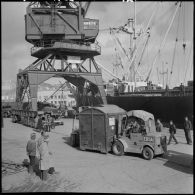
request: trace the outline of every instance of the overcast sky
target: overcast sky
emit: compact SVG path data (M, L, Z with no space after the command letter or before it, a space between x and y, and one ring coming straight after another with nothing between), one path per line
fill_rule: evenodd
M24 2L1 2L1 7L2 19L1 23L2 35L2 64L2 81L11 80L16 80L16 75L19 68L25 68L35 60L35 58L30 56L30 48L33 46L25 41L25 26L24 17L28 3ZM133 3L113 2L108 2L92 2L89 9L86 17L97 19L99 19L100 31L97 39L101 47L102 55L94 58L112 72L113 68L112 65L114 62L115 48L117 48L125 64L127 60L108 31L101 30L111 27L118 27L127 23L128 18L133 17L134 13L134 7ZM150 17L155 9L158 9L151 26L151 36L140 66L139 71L143 76L145 76L152 64L159 48L161 42L165 34L176 7L173 2L158 2L147 2L136 2L136 19L137 29L145 28ZM185 2L184 10L183 7L180 14L179 27L177 49L175 54L175 58L171 80L170 87L177 85L183 81L186 74L186 81L193 78L193 67L192 63L193 59L193 47L190 55L190 49L193 42L193 12L194 5L192 1L190 2ZM176 32L179 13L178 11L167 38L165 46L161 52L156 64L153 69L151 80L158 83L157 68L162 72L162 64L164 61L164 72L168 67L169 73L171 69L176 36ZM123 33L117 34L117 36L126 50L129 46L129 36ZM111 78L103 70L103 77L105 81ZM184 50L182 49L183 39L187 43L184 56ZM163 76L159 75L161 83Z

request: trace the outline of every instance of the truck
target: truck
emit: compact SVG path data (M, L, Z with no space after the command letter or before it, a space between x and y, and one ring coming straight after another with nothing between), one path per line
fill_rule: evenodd
M2 114L4 118L10 118L12 115L12 107L9 105L6 105L2 106Z
M59 118L60 114L58 111L58 110L55 105L45 102L39 102L37 103L38 111L36 111L28 110L28 102L24 102L22 106L20 108L16 107L12 109L12 122L16 123L20 123L27 126L34 128L35 128L36 124L35 123L35 119L40 112L41 112L43 116L43 114L49 114L53 116L55 120Z

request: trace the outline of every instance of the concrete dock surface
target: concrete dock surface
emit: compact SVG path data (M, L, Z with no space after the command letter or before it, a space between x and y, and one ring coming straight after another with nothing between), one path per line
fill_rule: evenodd
M106 154L102 154L98 152L86 151L82 151L69 145L69 137L72 131L73 119L61 119L65 122L63 126L58 126L50 132L50 140L49 144L53 155L56 173L49 176L47 181L41 181L37 175L29 175L26 168L22 171L11 175L6 175L2 177L2 192L88 192L111 193L145 193L149 194L158 193L179 193L193 193L193 145L187 145L183 130L177 130L176 137L180 144L175 144L173 140L169 146L168 144L168 151L166 155L156 157L150 161L144 160L141 155L130 154L126 154L122 156L116 156L111 153ZM21 164L24 159L28 159L26 152L26 143L30 137L30 133L35 132L32 128L10 122L12 120L8 118L4 120L4 126L2 129L2 160L9 160ZM165 128L162 133L169 137L168 129ZM78 120L74 124L78 127ZM41 134L37 132L37 139ZM192 132L192 139L193 137L193 130Z

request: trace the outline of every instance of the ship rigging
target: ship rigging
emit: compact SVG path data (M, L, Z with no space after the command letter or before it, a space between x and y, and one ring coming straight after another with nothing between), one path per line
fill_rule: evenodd
M136 24L136 12L135 5L140 3L134 2L134 17L128 18L126 23L117 27L110 27L106 29L100 29L100 36L107 31L110 35L115 44L114 50L115 56L115 60L112 73L111 75L108 67L102 67L106 72L119 81L129 82L137 84L139 80L147 83L152 82L159 86L164 82L163 88L169 87L170 88L187 81L186 77L190 67L191 62L186 64L187 55L190 62L192 60L190 53L190 36L187 41L185 29L186 23L185 11L186 7L186 2L171 2L165 5L168 7L162 11L162 6L164 6L164 2L156 2L151 9L152 11L144 28L143 24L138 24L138 19ZM163 25L168 27L161 30L160 37L163 37L160 42L156 41L155 32L157 27L154 25L160 26L161 21L162 19ZM181 47L183 51L183 65L185 69L185 73L181 78L181 62L177 59L181 58ZM155 75L154 69L160 69L160 64L164 64L162 68L167 72L162 74L163 70L157 73L163 75L161 79ZM119 67L115 65L120 62L120 71L116 71ZM169 38L175 34L175 40ZM177 74L177 81L174 80ZM170 51L168 56L166 51ZM141 26L143 28L138 28L137 26ZM164 79L165 74L167 78Z

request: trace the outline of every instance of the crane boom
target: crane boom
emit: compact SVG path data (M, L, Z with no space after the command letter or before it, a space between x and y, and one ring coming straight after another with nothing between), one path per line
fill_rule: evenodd
M85 17L87 13L90 6L91 2L86 2L84 6L83 5L84 13L84 17Z
M143 57L143 55L145 51L145 49L148 43L150 36L149 32L148 35L148 36L144 45L141 55L139 62L135 71L135 74L137 72L138 68L140 65L141 61Z

